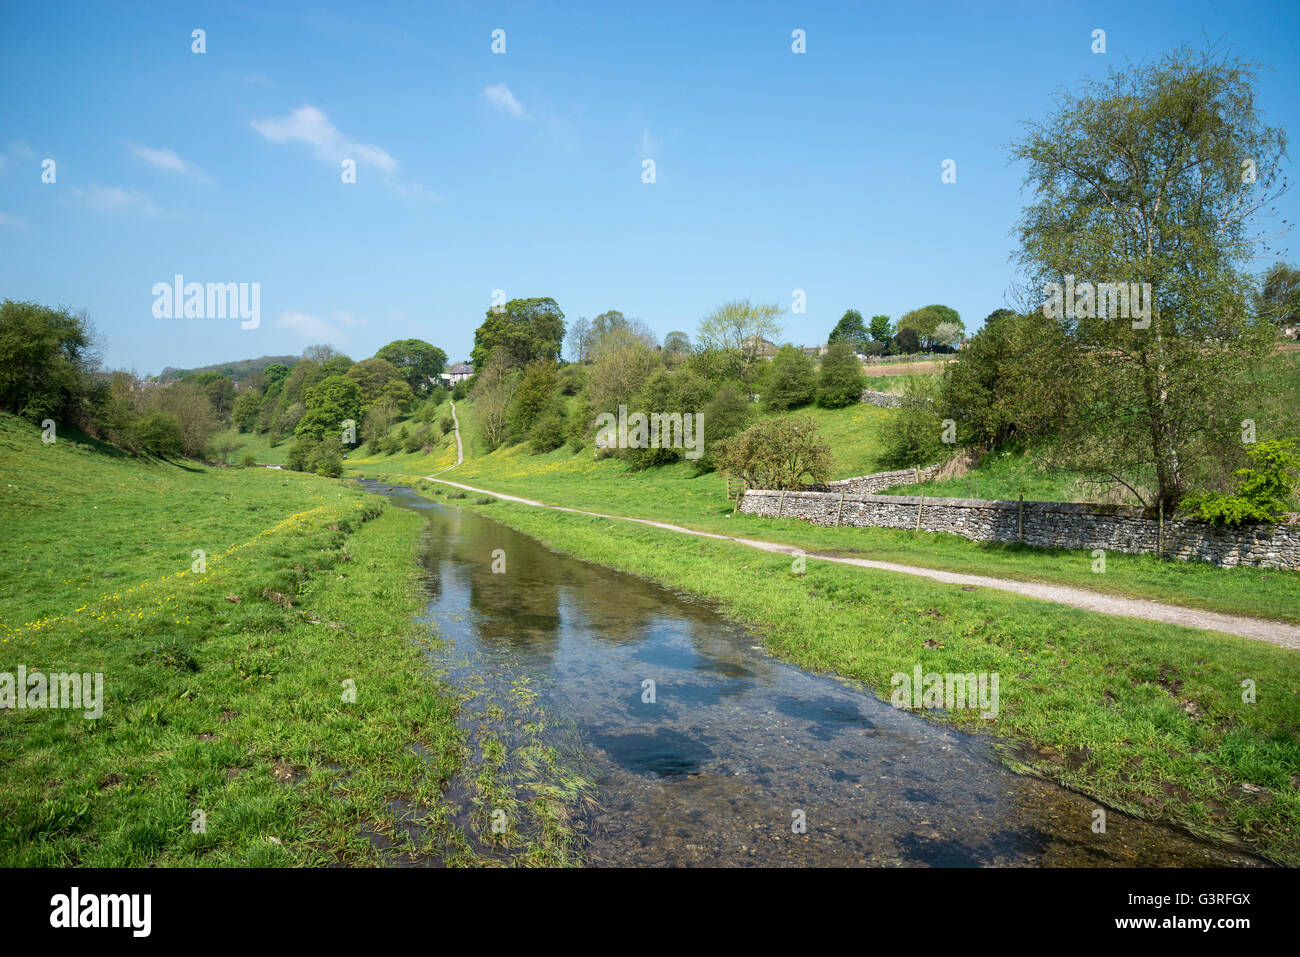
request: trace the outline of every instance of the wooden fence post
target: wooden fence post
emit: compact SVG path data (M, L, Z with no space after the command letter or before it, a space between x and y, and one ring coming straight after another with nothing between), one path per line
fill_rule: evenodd
M845 494L845 490L842 488L840 499L838 504L835 522L835 527L839 526L841 518L842 510Z
M1164 533L1164 516L1163 499L1159 504L1158 548L1157 553L1158 561L1163 561Z
M1023 503L1024 505L1023 493L1019 493L1018 520L1018 542L1023 544Z
M782 517L783 509L783 504L786 490L782 488L779 503L778 513L777 517L779 518Z
M924 501L925 496L923 492L920 498L920 501L918 505L918 512L916 528L917 533L921 530Z

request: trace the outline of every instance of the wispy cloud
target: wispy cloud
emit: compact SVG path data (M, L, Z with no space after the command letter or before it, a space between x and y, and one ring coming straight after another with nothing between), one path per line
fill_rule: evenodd
M338 345L343 345L350 341L350 336L346 329L363 327L367 324L364 319L359 319L349 312L337 313L329 320L298 311L286 311L276 318L274 325L278 328L289 330L299 336L302 341L311 343L328 342Z
M92 210L103 213L113 213L136 212L147 215L157 214L160 210L148 197L136 190L93 185L88 189L74 187L71 191L72 195Z
M9 227L23 229L27 227L27 223L21 217L13 216L0 211L0 227Z
M395 176L399 167L398 160L380 146L357 142L344 135L329 119L323 111L310 105L305 105L283 117L252 121L251 125L263 138L274 143L298 143L308 146L317 159L337 165L345 159L355 160L359 167L367 166L379 171L385 186L401 198L434 201L441 199L439 195L417 183L398 181Z
M156 149L138 144L129 144L133 155L157 169L189 176L202 183L210 183L211 179L206 172L194 164L181 158L175 151L166 148Z
M502 113L517 118L525 118L528 114L508 86L503 82L484 87L481 95L495 108Z
M652 158L660 151L661 145L660 141L653 137L648 130L643 129L638 151L640 159Z
M267 140L274 143L286 143L297 142L307 145L320 160L338 163L347 158L356 159L359 164L371 166L387 173L394 173L398 168L397 160L381 147L351 140L333 125L324 112L310 105L304 105L284 117L252 121L252 127Z
M26 142L19 140L9 142L7 152L0 154L0 171L4 170L10 161L17 159L30 159L34 157L34 152Z

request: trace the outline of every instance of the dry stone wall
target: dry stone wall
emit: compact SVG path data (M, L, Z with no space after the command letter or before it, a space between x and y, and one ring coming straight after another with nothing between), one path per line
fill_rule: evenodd
M825 526L881 527L951 533L976 541L1022 542L1028 545L1069 549L1118 551L1132 554L1155 553L1159 546L1159 520L1150 510L1132 507L1043 502L1006 501L873 495L858 488L848 489L848 483L891 477L881 488L910 480L913 470L834 482L825 491L746 490L740 506L741 513L796 518ZM1165 522L1163 552L1166 557L1226 566L1247 565L1300 571L1300 516L1293 516L1290 523L1245 525L1234 528L1217 528L1204 523L1172 519Z

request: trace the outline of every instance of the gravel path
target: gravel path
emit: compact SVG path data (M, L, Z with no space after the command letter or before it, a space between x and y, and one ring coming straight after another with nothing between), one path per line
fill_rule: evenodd
M1271 620L1229 615L1146 600L1109 595L1070 587L943 571L882 561L826 555L804 551L794 546L700 531L657 521L608 514L554 505L427 476L427 480L436 481L465 490L531 506L613 520L631 522L688 535L731 542L765 551L789 555L806 554L806 558L918 576L949 584L991 588L1091 611L1226 633L1263 641L1294 650L1300 650L1300 626Z

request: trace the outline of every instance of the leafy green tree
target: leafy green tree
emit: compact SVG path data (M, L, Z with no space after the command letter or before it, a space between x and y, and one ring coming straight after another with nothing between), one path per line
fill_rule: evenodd
M1284 326L1300 323L1300 270L1285 263L1276 263L1262 276L1261 287L1255 298L1256 311L1261 316L1278 326Z
M930 348L939 343L938 330L941 325L948 324L956 327L957 336L964 332L964 324L956 311L947 306L935 304L905 313L898 321L898 334L907 329L914 331L921 346Z
M570 426L563 405L554 400L549 407L538 417L533 426L529 441L531 451L535 454L541 454L552 451L564 445L569 436Z
M685 355L691 352L691 340L687 333L680 331L671 331L665 337L663 343L663 352L668 355Z
M230 421L236 396L236 391L234 383L229 377L219 376L205 385L205 390L212 406L213 412L219 422L225 423Z
M958 424L960 442L991 451L1011 442L1025 442L1048 436L1056 422L1081 400L1071 369L1072 358L1062 328L1038 311L1021 317L1010 310L999 310L989 316L956 361L945 365L940 404L944 415Z
M447 356L443 350L423 340L414 338L393 341L376 352L375 358L389 362L393 365L414 393L428 392L433 382L446 366Z
M862 315L856 309L849 309L843 315L831 332L828 338L828 343L847 342L860 351L861 346L870 339L870 335L864 323Z
M832 345L822 359L816 390L816 403L823 408L840 408L859 402L864 385L861 363L848 343L841 342Z
M133 424L133 442L138 451L164 459L171 460L182 458L185 451L185 442L179 419L174 414L160 410L153 410L138 417Z
M181 427L185 456L189 458L202 458L206 452L209 440L219 427L205 388L195 381L183 381L150 391L147 398L151 407L170 413L177 419Z
M739 379L748 390L756 374L755 364L762 354L764 341L774 341L780 336L781 327L777 321L783 310L776 304L754 304L747 298L725 303L701 319L697 334L697 340L701 348L707 351L716 351L727 358L727 377Z
M598 414L604 412L616 413L619 405L628 403L650 375L658 361L654 352L644 340L627 328L617 328L601 337L594 346L586 382L586 395L594 411Z
M321 444L321 440L313 435L306 434L299 437L289 449L286 459L286 463L289 468L296 471L310 471L309 463L312 458L317 447Z
M673 408L673 377L666 371L658 368L646 381L630 403L629 413L638 411L646 414L685 411ZM682 449L660 447L656 448L628 448L621 453L635 468L644 468L666 464L682 457ZM667 437L661 436L661 446Z
M1219 462L1231 456L1249 392L1248 376L1272 347L1276 329L1246 306L1255 283L1243 271L1260 240L1253 221L1276 195L1286 135L1265 125L1255 108L1252 65L1212 51L1197 55L1184 46L1149 66L1112 71L1108 79L1088 82L1080 95L1061 94L1055 112L1031 127L1011 156L1027 165L1026 185L1036 195L1020 222L1021 264L1048 301L1045 307L1064 328L1073 359L1071 373L1086 399L1061 423L1062 440L1053 444L1056 467L1121 484L1143 500L1160 502L1169 510ZM1137 285L1139 296L1124 318L1083 293L1095 283L1110 285L1109 306L1116 307L1118 284ZM1073 314L1055 307L1057 292L1078 279Z
M509 368L518 368L538 359L558 360L565 335L564 315L553 298L542 298L509 300L498 312L496 307L488 308L485 320L475 332L475 341L471 356L475 369L484 369L493 353L498 353Z
M475 377L472 394L474 415L489 452L503 445L509 437L510 414L517 380L508 365L506 353L493 353L485 367Z
M244 433L253 432L256 428L264 397L261 391L251 388L246 388L239 393L234 402L232 410L232 419L239 432Z
M282 363L273 363L265 368L262 373L269 385L273 385L281 383L289 376L290 370L288 366Z
M871 338L875 341L883 344L889 341L893 334L892 322L889 316L885 315L876 315L871 318L870 323L870 332Z
M723 442L745 429L753 418L755 413L754 407L737 383L727 382L722 385L703 409L703 454L692 463L697 474L714 470L716 466L715 453Z
M304 413L294 429L294 434L298 436L311 436L319 440L329 435L341 435L344 421L349 420L360 423L362 419L362 392L357 383L343 374L328 377L306 391Z
M802 350L791 345L786 345L781 348L773 358L767 380L763 387L762 401L768 411L782 412L801 407L812 402L815 396L817 387L817 372L811 359ZM851 340L839 340L845 343L852 347Z
M921 338L916 328L900 325L897 329L893 338L890 342L890 352L894 354L907 355L915 354L921 351Z
M397 394L403 396L402 405L409 404L413 397L412 387L397 366L383 358L375 357L356 363L347 370L346 377L356 382L361 392L363 410L370 407L389 386L398 386Z
M538 418L553 405L557 375L557 367L554 360L535 360L526 366L514 391L508 415L509 429L514 438L521 441L527 438Z
M91 353L93 332L86 317L28 302L5 300L0 306L0 408L32 421L78 414L93 362Z

